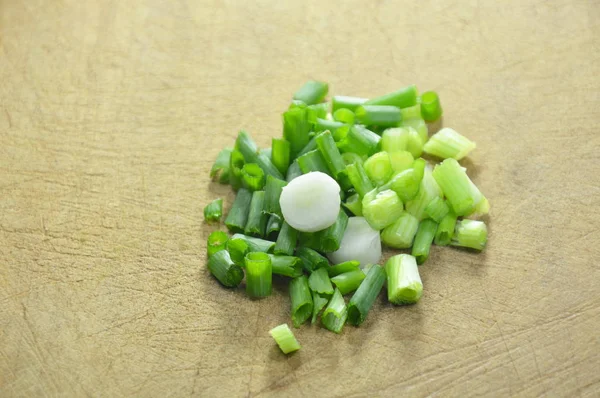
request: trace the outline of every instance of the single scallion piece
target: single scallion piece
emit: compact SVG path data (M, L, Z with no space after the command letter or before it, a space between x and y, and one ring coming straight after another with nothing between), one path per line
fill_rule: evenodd
M313 310L312 315L311 324L314 324L322 310L324 309L328 302L331 295L329 295L329 297L324 296L312 290L311 295L312 293L313 305Z
M288 108L288 109L299 108L306 108L307 106L307 104L300 100L297 100L293 99L290 104Z
M291 305L291 311L292 323L296 328L303 324L312 314L313 307L313 303L311 294L308 283L308 278L303 275L291 280L289 286Z
M426 153L443 159L450 158L458 160L463 158L476 148L476 144L454 130L446 127L442 129L432 136L423 148Z
M407 147L408 136L407 129L400 127L396 128L390 128L385 130L382 135L381 142L381 150L390 153L401 151L405 151Z
M238 191L232 207L225 220L225 224L229 229L230 231L237 232L244 231L248 219L248 215L250 211L250 207L252 199L252 193L246 189L240 188Z
M234 190L238 190L242 185L242 170L245 163L244 157L242 153L235 148L231 153L230 157L229 170L229 180L230 184Z
M363 267L367 264L379 262L382 254L381 241L379 231L373 229L363 217L352 217L348 219L347 226L339 249L335 252L327 254L328 258L335 264L339 264L348 261L358 261Z
M274 248L274 254L281 254L292 255L296 246L297 242L297 231L293 228L287 223L283 222L281 229L277 238L276 244Z
M322 119L326 118L329 108L329 103L320 103L307 106L307 119L310 124L314 126L318 119Z
M375 133L360 125L353 125L343 131L342 135L338 141L338 147L342 153L347 152L351 152L360 155L365 155L370 156L377 152L378 152L379 144L381 137ZM339 133L342 129L338 129Z
M210 203L204 208L204 217L207 222L211 222L214 221L219 222L222 216L223 202L224 201L220 198L214 200Z
M394 175L395 174L408 169L412 167L415 160L411 153L407 151L395 151L388 154L393 171Z
M333 116L334 120L342 123L349 124L354 124L355 119L355 115L353 111L345 108L341 108L335 111L334 110Z
M349 220L348 215L340 208L336 221L329 227L315 234L310 241L311 243L309 247L311 247L316 250L327 253L334 252L339 249Z
M411 127L415 129L421 139L422 143L426 143L429 137L428 129L427 125L423 119L413 118L415 119L404 119L401 124L405 128Z
M431 91L427 91L421 95L421 111L422 117L425 121L429 122L433 122L437 120L441 117L443 112L437 92Z
M436 166L433 172L433 176L446 197L454 213L460 216L472 213L483 198L481 193L468 177L466 173L455 159L449 158Z
M251 191L257 191L263 189L265 182L265 176L263 171L257 164L253 163L246 163L243 167L241 172L244 189L245 188Z
M266 156L266 157L272 161L272 148L262 148L261 150L260 148L259 154Z
M296 250L296 256L300 258L302 262L304 269L308 272L312 272L320 268L325 268L329 266L328 260L316 251L310 248L306 247L301 247Z
M327 270L330 277L331 278L341 274L353 271L360 270L359 265L360 267L360 262L355 260L351 260L334 265L328 267Z
M282 175L279 171L273 164L270 158L263 154L259 154L256 145L248 133L241 131L238 135L236 142L236 149L240 151L243 155L246 163L256 163L263 171L265 175L270 175L279 179L283 179Z
M250 248L246 240L239 238L233 238L233 237L226 242L226 248L230 255L231 260L236 264L242 266L244 265L244 260L246 253L250 252Z
M411 253L416 259L416 260L419 265L424 263L428 259L431 245L434 239L437 229L438 224L433 219L425 219L420 222L414 241Z
M243 234L235 233L231 238L231 240L236 239L241 239L245 241L248 245L250 250L248 251L259 252L263 252L268 253L272 252L275 245L275 242L255 237L249 236Z
M307 82L294 94L293 99L301 101L308 105L316 104L320 102L324 99L328 92L328 83L323 82L311 80Z
M330 132L328 130L317 135L315 138L320 154L325 162L330 173L334 178L338 178L339 174L345 171L345 165L342 157Z
M407 132L407 137L406 150L412 154L415 159L421 156L423 152L423 140L419 134L417 130L412 127L404 127Z
M246 293L253 298L257 298L270 296L272 291L272 266L271 259L268 254L260 252L251 252L245 255L246 285Z
M423 119L421 113L421 106L418 104L413 106L404 108L401 109L402 119L402 120L413 119Z
M346 199L346 201L342 203L344 207L351 211L355 216L363 216L362 201L359 194L354 194L352 195Z
M294 278L303 275L302 264L302 260L299 258L294 256L280 255L268 254L271 260L272 268L272 273L288 277Z
M487 242L487 228L484 222L475 220L464 219L457 222L456 225L454 235L449 245L470 248L478 250L483 250Z
M352 185L361 198L374 189L374 187L371 182L371 181L367 175L362 163L354 163L346 166L346 174Z
M248 218L244 231L245 235L250 235L262 237L265 236L265 230L268 219L268 215L263 212L265 193L264 191L254 191L252 197Z
M365 102L366 105L390 105L395 106L399 108L405 108L413 106L417 104L417 90L416 86L412 85L403 88L399 90L382 96L371 99Z
M364 163L364 167L367 175L373 183L377 186L382 186L389 180L393 173L393 170L390 157L387 152L378 152L367 159Z
M341 331L346 321L348 315L348 311L343 296L337 288L323 313L321 320L322 324L329 330L339 334Z
M369 270L366 277L360 285L350 300L348 307L348 322L356 326L362 324L366 318L386 279L386 273L384 269L378 265L373 265Z
M294 179L299 176L303 174L297 161L294 161L290 166L287 171L286 178L285 180L288 182L292 181Z
M419 220L409 213L407 212L403 212L394 223L384 229L381 234L381 240L386 245L393 248L403 249L410 248L412 245L414 237L417 232L419 224Z
M392 177L388 183L379 188L382 190L393 190L403 202L407 202L415 198L419 190L421 180L418 179L418 174L412 167L399 173Z
M439 223L448 213L450 209L446 202L440 197L436 195L427 206L425 209L425 214L435 221Z
M269 176L268 175L265 187L265 193L264 212L268 214L275 215L282 217L282 214L280 204L280 199L283 188L288 184L285 181Z
M395 192L391 190L387 190L380 192L375 189L365 195L362 201L363 216L374 230L381 230L395 222L399 216L403 213L403 203Z
M331 174L327 165L327 164L320 151L316 150L307 153L296 159L300 167L301 171L305 174L312 172L319 172L332 175Z
M484 196L483 196L479 203L475 208L471 214L470 212L467 216L472 217L470 218L475 218L483 216L489 213L490 205L488 199Z
M434 179L430 170L426 168L420 184L419 191L414 199L406 203L406 211L408 212L420 220L426 217L425 210L431 201L436 197L442 197L442 192L435 179Z
M451 209L442 219L439 224L437 230L434 241L436 245L441 246L445 246L449 244L453 237L457 219L457 217Z
M310 274L308 281L310 290L317 293L323 296L330 297L333 293L333 287L329 278L327 268L323 267L317 269Z
M365 105L358 106L355 111L356 119L362 124L371 126L388 127L394 127L400 125L402 118L401 109L395 106L383 105Z
M318 118L315 124L314 129L316 133L328 130L331 131L335 138L337 130L343 127L347 126L346 124L338 121L330 120L322 118Z
M271 158L273 163L282 175L286 175L291 159L291 144L287 140L283 139L274 138L272 141L272 151Z
M207 256L210 257L215 253L222 250L225 250L228 239L229 239L226 233L222 231L213 231L209 236L207 242Z
M342 158L346 166L357 163L362 165L367 157L366 154L363 159L363 157L357 154L349 152L347 152L342 154Z
M291 151L291 159L294 159L299 152L309 141L309 137L310 125L307 119L307 113L306 108L293 108L283 113L282 120L283 118L283 138L290 143Z
M385 266L387 278L388 301L396 305L412 304L417 302L422 295L423 285L419 274L416 260L413 256L406 254L400 254L392 257L388 260Z
M349 272L342 273L331 278L331 282L338 288L342 295L345 295L354 291L357 289L365 278L365 274L361 269L357 269Z
M283 221L281 217L277 215L270 215L269 217L268 215L268 220L266 225L265 236L268 237L276 237L278 232L281 230L282 225Z
M229 183L230 165L230 157L232 152L232 148L226 148L220 151L210 171L210 177L213 181L218 180L219 183L224 184Z
M283 353L286 354L299 350L301 347L287 324L282 324L270 330L269 332Z
M241 267L233 262L227 250L221 250L210 256L208 263L208 268L212 275L223 285L227 287L235 287L239 285L244 277L244 273Z
M332 96L332 112L334 113L340 109L345 109L353 111L359 106L365 103L369 99L356 97L346 96Z

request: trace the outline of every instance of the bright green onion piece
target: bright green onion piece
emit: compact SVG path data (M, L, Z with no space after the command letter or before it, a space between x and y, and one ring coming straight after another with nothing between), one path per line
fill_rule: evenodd
M355 163L346 166L346 173L352 185L361 198L374 189L370 179L367 175L363 165L360 163Z
M431 137L428 142L424 146L424 151L428 154L444 159L451 158L458 160L463 158L476 148L476 144L454 130L450 128L443 128Z
M316 137L313 136L307 144L302 149L297 155L297 157L300 157L309 152L316 150L318 150L317 142L316 141Z
M268 175L265 187L265 195L264 212L268 214L280 216L279 217L283 219L280 204L280 197L283 189L287 184L285 181L269 176Z
M333 116L334 120L342 123L349 124L354 124L355 120L355 115L353 111L345 108L341 108L335 111L334 110Z
M303 155L296 159L304 175L311 172L318 171L329 175L331 174L325 160L321 154L318 150L314 150Z
M451 209L442 219L439 224L437 230L434 241L436 245L440 246L444 246L449 245L454 235L455 226L456 226L457 217Z
M348 315L348 311L343 296L337 288L323 313L321 320L324 327L335 333L340 333L346 321Z
M291 311L292 323L296 328L303 324L312 314L313 308L313 303L311 294L308 283L308 278L303 275L291 280L289 287L291 303Z
M335 138L337 130L343 127L344 127L348 126L344 123L332 120L318 118L316 122L314 128L314 129L316 133L328 130L331 131Z
M214 200L210 203L204 208L204 217L207 222L211 222L214 221L219 222L222 216L223 202L224 201L220 198Z
M273 274L276 274L288 277L294 278L303 275L302 264L302 260L299 258L294 256L280 255L269 254L271 261Z
M442 197L442 192L432 175L431 171L425 168L423 177L420 184L419 191L414 199L406 203L406 211L420 220L424 219L426 216L425 210L432 200L436 197Z
M232 207L225 220L225 225L233 232L239 232L244 231L248 218L248 216L252 199L252 194L253 193L241 187L238 191Z
M394 175L395 174L408 169L412 167L415 159L410 152L406 151L395 151L388 154L393 171Z
M362 105L355 109L356 120L365 125L383 127L392 127L399 126L402 119L402 115L400 110L397 106L375 105Z
M379 192L375 189L365 195L362 201L363 216L374 230L381 230L395 222L403 212L403 203L395 192L391 190L386 190Z
M341 172L345 172L345 165L342 157L330 132L328 130L317 135L315 138L320 154L325 162L330 173L333 177L337 179Z
M310 105L316 104L320 102L324 99L328 92L328 84L324 82L309 80L294 94L293 99L303 101L305 104Z
M213 254L209 259L208 264L208 268L211 273L223 286L230 287L235 287L239 285L244 277L244 273L241 267L235 264L230 257L229 252L224 249Z
M412 304L417 302L422 295L423 285L420 277L416 261L413 256L406 254L400 254L392 257L388 260L385 266L387 278L388 301L396 305Z
M263 154L258 154L258 148L248 133L241 131L238 135L236 142L236 147L243 155L246 163L256 163L263 170L265 175L270 175L279 179L283 179L282 175L279 171L273 164L270 158Z
M329 298L312 291L311 294L312 294L313 304L313 310L312 314L311 325L315 323L320 313L325 307L327 304L329 300Z
M411 254L415 257L419 265L424 263L428 259L431 245L434 239L437 229L438 224L434 220L430 219L425 219L420 222L418 230L415 236Z
M392 224L384 229L381 234L382 242L389 247L401 249L411 248L414 237L417 232L419 224L419 220L407 212L403 212L397 220Z
M263 252L268 253L272 252L275 245L275 242L255 237L249 236L243 234L235 233L231 238L231 240L238 239L244 240L247 244L249 248L249 251L256 252Z
M334 265L327 268L328 273L330 277L334 277L341 274L353 271L359 270L360 262L355 260L351 260Z
M473 220L464 219L457 222L453 238L450 243L450 245L475 249L481 251L485 247L487 240L487 228L484 222Z
M238 190L242 185L242 169L245 163L244 157L242 153L235 148L231 153L230 157L229 170L229 181L234 190Z
M326 297L330 297L333 293L333 287L329 278L327 268L323 267L317 269L310 274L308 281L310 290Z
M405 151L407 147L408 135L407 130L404 128L397 127L399 128L390 128L385 130L382 135L381 142L381 150L390 153L392 153L399 151Z
M244 265L244 260L246 253L250 252L250 248L248 244L244 239L238 238L233 238L233 237L226 242L226 248L230 255L231 260L236 264L242 266Z
M291 161L291 144L287 140L283 139L273 138L272 143L271 150L272 148L271 158L274 165L279 171L283 175L285 175L287 171Z
M226 148L220 151L210 171L210 177L213 181L217 179L219 183L224 184L229 183L230 165L229 167L230 157L233 150L232 148Z
M343 129L339 129L335 132L340 134L339 139L336 139L338 147L342 153L349 152L355 153L359 155L365 155L370 156L377 152L378 152L379 144L381 137L375 133L362 126L356 125L351 126ZM334 134L335 139L336 134Z
M443 112L439 98L436 92L432 91L427 91L421 95L421 111L422 117L425 121L429 122L433 122L437 120L441 117Z
M342 273L331 278L331 282L338 288L342 295L345 295L354 291L357 289L365 278L365 273L359 269L354 270Z
M358 326L363 323L366 318L386 279L386 273L384 269L378 265L373 265L369 270L366 277L360 285L350 300L348 307L348 322L353 325Z
M417 104L417 89L415 85L410 85L399 90L382 96L371 99L365 102L365 104L370 105L391 105L395 106L399 108L405 108L413 106Z
M346 199L346 201L342 203L343 206L349 210L356 216L363 216L362 201L359 195L356 193Z
M302 262L304 269L308 272L312 272L320 268L328 267L329 265L328 260L316 251L310 248L306 247L299 247L296 252L296 256L300 258Z
M307 106L307 120L311 125L315 125L318 119L322 119L326 118L329 108L329 103L320 103Z
M401 109L402 119L402 120L413 119L423 119L421 113L421 106L418 104L413 106L404 108Z
M340 109L345 109L353 111L359 106L365 103L368 99L364 98L345 96L332 96L332 112L335 114L336 111Z
M254 191L252 197L248 218L244 231L245 235L251 235L261 237L265 236L265 230L268 219L268 215L263 212L264 207L265 193L264 191Z
M334 252L339 249L342 240L348 223L348 216L341 208L334 223L329 227L315 233L302 233L300 239L303 245L315 250L327 253Z
M272 267L271 258L266 253L258 252L251 252L245 255L246 285L246 293L253 298L257 298L270 296L272 292Z
M283 121L283 138L290 143L291 151L291 159L294 159L302 149L309 141L310 124L307 119L307 112L305 108L293 108L283 113L282 117Z
M364 163L365 172L372 182L377 186L382 186L389 180L393 173L393 170L390 157L387 152L378 152L367 159Z
M299 350L301 347L287 324L282 324L270 330L269 332L283 353L286 354Z
M266 225L265 236L268 237L275 237L277 234L281 229L283 222L282 218L276 215L270 215L269 217L268 215L268 220Z
M303 174L297 161L294 161L287 170L286 179L285 179L288 183L297 177L298 177Z
M420 119L410 119L402 121L401 125L406 128L411 127L415 129L421 139L422 143L426 143L428 141L429 135L428 129L427 125L424 120Z
M207 242L207 256L210 257L215 253L222 250L225 250L228 239L229 239L226 233L222 231L213 231L209 236Z
M265 181L265 176L263 171L257 164L253 163L246 163L242 169L242 180L244 188L245 188L251 191L256 191L260 190L264 187Z
M455 159L449 158L436 166L433 172L433 176L446 197L452 209L456 215L460 216L472 213L483 198L482 194L469 178L463 169Z
M449 207L444 200L440 197L434 197L425 209L425 214L435 221L439 223L448 213L450 211Z
M299 108L306 108L307 106L307 104L300 100L295 100L293 99L290 104L288 108L288 109Z
M276 242L274 249L274 254L281 254L292 255L296 246L297 242L297 231L284 221Z

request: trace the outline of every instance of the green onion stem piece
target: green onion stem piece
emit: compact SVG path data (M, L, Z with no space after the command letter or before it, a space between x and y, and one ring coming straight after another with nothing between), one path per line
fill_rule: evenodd
M401 126L406 128L411 127L416 130L418 135L421 139L422 143L426 143L428 140L428 129L427 125L424 120L420 119L404 119L401 124Z
M349 124L354 124L355 120L355 116L354 112L348 109L344 108L340 108L333 113L333 116L334 120L342 123Z
M449 207L441 197L437 196L432 199L425 209L425 214L435 221L439 223L446 215L449 211Z
M419 273L416 261L413 256L406 254L400 254L392 257L388 260L385 266L387 278L388 301L395 305L412 304L417 302L422 295L423 285Z
M412 127L403 127L407 133L407 137L406 150L412 154L415 159L421 156L423 151L423 140L419 134L417 130Z
M332 132L332 135L333 133L335 138L336 134L335 136L336 131L342 127L348 126L346 124L338 121L330 120L322 118L318 118L315 124L315 125L314 129L316 133L328 130Z
M483 197L481 193L468 177L466 173L455 159L449 158L436 166L433 172L433 176L446 197L452 209L456 215L460 216L472 213Z
M327 270L330 277L334 277L341 274L353 271L359 270L360 262L353 260L352 261L348 261L335 265L328 267Z
M297 157L299 157L307 153L318 149L317 143L316 141L316 137L312 137L310 140L302 149L297 155Z
M241 239L245 241L249 247L249 251L254 252L263 252L268 253L272 252L275 245L275 242L255 237L244 235L245 234L235 233L231 238L231 240L237 239Z
M283 353L286 354L299 350L301 347L290 329L287 324L282 324L270 330L269 332Z
M395 106L383 105L365 105L358 106L355 111L356 119L362 124L371 126L386 127L394 127L400 125L402 118L401 109Z
M243 167L241 172L242 176L243 187L251 191L256 191L260 190L264 188L265 180L265 175L262 169L255 163L246 163Z
M489 213L490 205L488 199L484 196L482 196L482 198L479 203L475 208L472 213L467 214L470 217L479 217Z
M414 237L418 229L419 224L419 220L407 212L403 212L394 223L384 229L381 234L382 242L389 247L401 249L411 248Z
M350 300L348 307L348 322L353 325L357 326L363 323L367 316L386 279L386 273L384 269L378 265L373 265L369 270L366 277L360 285Z
M348 152L342 154L342 158L343 160L345 165L348 166L348 165L358 163L362 165L363 164L365 159L359 155L354 153Z
M434 239L437 229L438 224L433 219L425 219L420 222L417 232L415 236L411 254L415 257L418 264L423 264L428 259L431 245Z
M252 197L248 218L244 231L245 235L251 235L261 237L265 236L265 230L269 215L263 212L264 207L265 195L265 191L254 191Z
M374 188L370 180L365 171L363 164L359 163L354 163L346 166L346 173L352 185L360 197L364 197L367 193L373 190Z
M422 158L416 158L413 164L413 168L415 172L415 177L420 183L424 177L427 164L427 162Z
M310 125L307 119L307 112L306 108L293 108L283 113L283 138L290 143L291 152L291 159L294 159L302 148L309 142L309 137Z
M329 278L328 272L327 268L323 267L317 269L310 274L308 281L310 290L326 297L330 297L333 293L333 287Z
M244 277L244 273L241 267L235 264L231 259L227 250L222 250L213 254L209 259L208 264L208 268L212 275L223 285L227 287L235 287L239 285Z
M277 239L274 249L274 254L281 254L292 255L296 246L297 242L297 231L284 221Z
M238 191L232 207L225 220L225 224L229 229L230 231L237 232L244 231L248 218L248 216L252 199L253 193L241 187Z
M213 231L209 236L207 242L207 254L209 258L215 253L222 250L225 250L228 239L228 235L222 231Z
M346 321L348 315L348 311L343 296L337 288L323 313L321 320L322 324L329 330L336 333L340 333Z
M300 233L300 241L303 246L322 252L328 253L333 252L339 249L342 240L348 223L348 216L341 208L335 222L329 227L314 233Z
M329 297L326 297L314 291L312 291L313 309L312 315L311 324L315 323L320 313L325 307L329 301Z
M324 82L309 80L294 94L293 99L303 101L305 104L310 105L316 104L320 102L324 99L328 92L328 84Z
M263 154L259 154L256 145L248 133L241 131L238 135L236 142L236 147L243 155L246 163L254 163L258 164L265 174L281 179L283 179L282 175L279 171L273 164L270 158Z
M217 198L207 205L204 209L204 217L206 221L210 222L214 221L219 222L222 216L223 205L223 201L221 198Z
M310 248L306 247L301 247L296 250L296 256L300 258L302 261L304 269L308 272L312 272L317 269L329 266L328 260L316 251Z
M246 293L253 298L257 298L270 296L272 291L272 266L271 259L268 254L261 252L251 252L245 255L246 285Z
M265 237L275 237L277 234L281 229L283 221L282 218L277 215L269 215L271 216L266 215L268 216L268 220L266 226Z
M302 264L302 260L299 258L294 256L280 255L269 254L271 261L273 274L276 274L288 277L294 278L303 275Z
M457 219L457 217L451 209L442 219L439 224L437 230L434 241L436 245L445 246L449 244L453 237Z
M423 148L426 153L443 159L450 158L458 160L463 158L476 148L476 144L454 130L450 128L443 128L432 136Z
M315 171L319 171L331 175L326 162L322 155L318 150L314 150L303 155L296 159L299 165L301 170L304 174Z
M441 117L443 112L437 92L431 91L427 91L421 95L421 111L422 117L425 121L429 122L433 122L437 120Z
M288 109L299 108L306 108L307 106L307 104L300 100L297 100L293 99L290 104L288 108Z
M279 200L282 192L283 187L287 186L287 182L273 177L268 175L265 187L265 195L264 212L272 215L276 215L283 219Z
M487 240L487 228L484 222L473 220L464 219L457 222L453 238L450 243L450 245L475 249L481 251L485 247Z
M423 120L421 113L421 106L422 105L418 104L413 106L404 108L401 109L402 119L402 120L413 119L418 119Z
M229 183L230 165L230 158L233 148L225 148L219 152L215 161L211 168L210 173L210 177L213 181L217 179L219 183L224 184Z
M351 211L355 216L363 216L362 201L360 197L357 193L355 193L346 199L346 201L342 203L344 207Z
M311 294L308 283L308 278L303 275L290 280L289 288L291 301L291 311L292 323L296 328L303 324L312 314L313 307L313 303Z
M413 200L406 203L406 211L408 212L420 220L426 217L425 210L431 201L436 197L441 197L442 195L440 188L433 177L431 171L425 168L423 177L420 184L419 191Z
M338 140L338 147L342 153L347 152L352 152L362 156L363 155L371 156L378 151L379 145L381 138L380 136L364 127L359 125L354 125L343 129L339 129L335 132L341 134L340 139Z
M286 139L272 138L272 151L271 158L274 165L279 171L282 175L286 175L291 159L291 145Z
M307 119L311 126L315 125L318 119L322 119L326 118L329 108L329 103L320 103L307 106Z
M337 179L340 173L345 172L345 165L341 155L331 134L328 130L317 135L315 138L319 151L328 168L330 175Z
M244 260L246 253L250 252L250 248L246 240L239 238L233 238L233 237L226 242L226 248L230 255L231 260L236 264L240 266L244 266Z
M288 183L298 176L302 175L302 172L299 165L297 161L294 161L290 166L287 171L286 178L286 180Z
M377 186L382 186L389 180L393 173L393 170L390 157L387 152L378 152L367 159L364 163L364 167L367 175L373 183Z
M272 148L263 148L259 150L259 154L260 154L265 156L272 161Z
M403 212L403 203L395 192L391 190L386 190L378 192L376 188L365 195L362 202L363 215L371 227L376 230L381 230L395 222Z
M364 98L345 96L332 96L332 112L335 114L336 111L340 109L345 109L349 110L353 112L357 107L365 103L368 99Z
M401 151L405 151L407 147L408 136L407 129L400 127L395 128L390 128L385 130L382 135L381 140L381 150L390 153Z
M238 190L242 185L242 170L245 163L244 157L242 153L235 148L231 153L230 157L229 170L229 181L234 190Z
M331 282L338 288L342 295L345 295L354 291L359 287L365 278L365 274L361 269L357 269L349 272L342 273L331 278Z
M395 106L399 108L405 108L413 106L417 104L417 90L416 86L412 85L403 88L399 90L382 96L371 99L365 102L365 104L370 105L391 105Z
M412 167L415 159L410 152L406 151L395 151L388 154L393 171L394 175L395 174L408 169Z

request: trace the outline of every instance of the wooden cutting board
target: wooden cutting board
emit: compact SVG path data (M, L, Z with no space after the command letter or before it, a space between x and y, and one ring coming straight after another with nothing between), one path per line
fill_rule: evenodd
M427 396L598 396L600 392L599 183L600 113L600 9L596 1L412 2L162 1L158 0L100 1L0 1L0 397L63 396ZM418 305L400 308L389 305L382 294L361 328L346 327L340 336L308 324L294 332L304 348L288 358L281 354L268 334L269 328L289 320L289 300L282 286L268 300L250 301L241 290L222 289L205 269L205 239L216 228L203 224L202 209L212 198L223 197L228 208L233 198L230 188L209 182L208 171L220 148L230 145L239 129L247 129L262 147L281 134L281 115L292 94L309 77L330 82L330 93L373 97L412 83L439 92L445 109L444 123L476 141L478 148L463 164L491 203L489 247L481 254L434 246L430 260L420 268L426 291Z

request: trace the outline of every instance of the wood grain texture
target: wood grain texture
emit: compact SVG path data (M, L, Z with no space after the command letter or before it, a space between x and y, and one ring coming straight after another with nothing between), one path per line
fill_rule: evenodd
M134 0L122 1L0 0L0 397L61 396L291 396L598 396L600 392L600 290L599 286L600 148L600 8L597 1L504 1L337 2ZM281 133L280 115L294 90L310 77L329 81L333 93L369 97L412 83L440 92L445 111L445 123L476 141L479 148L463 163L492 204L489 247L481 255L434 246L429 262L421 268L426 291L419 305L394 309L381 298L362 328L347 327L340 336L309 325L295 332L304 349L291 357L281 356L267 332L271 327L289 320L289 301L283 289L263 301L249 301L241 291L223 290L205 270L205 241L212 228L202 224L202 206L221 195L230 206L233 196L228 188L210 183L207 172L219 149L230 144L240 127L252 132L262 146Z

